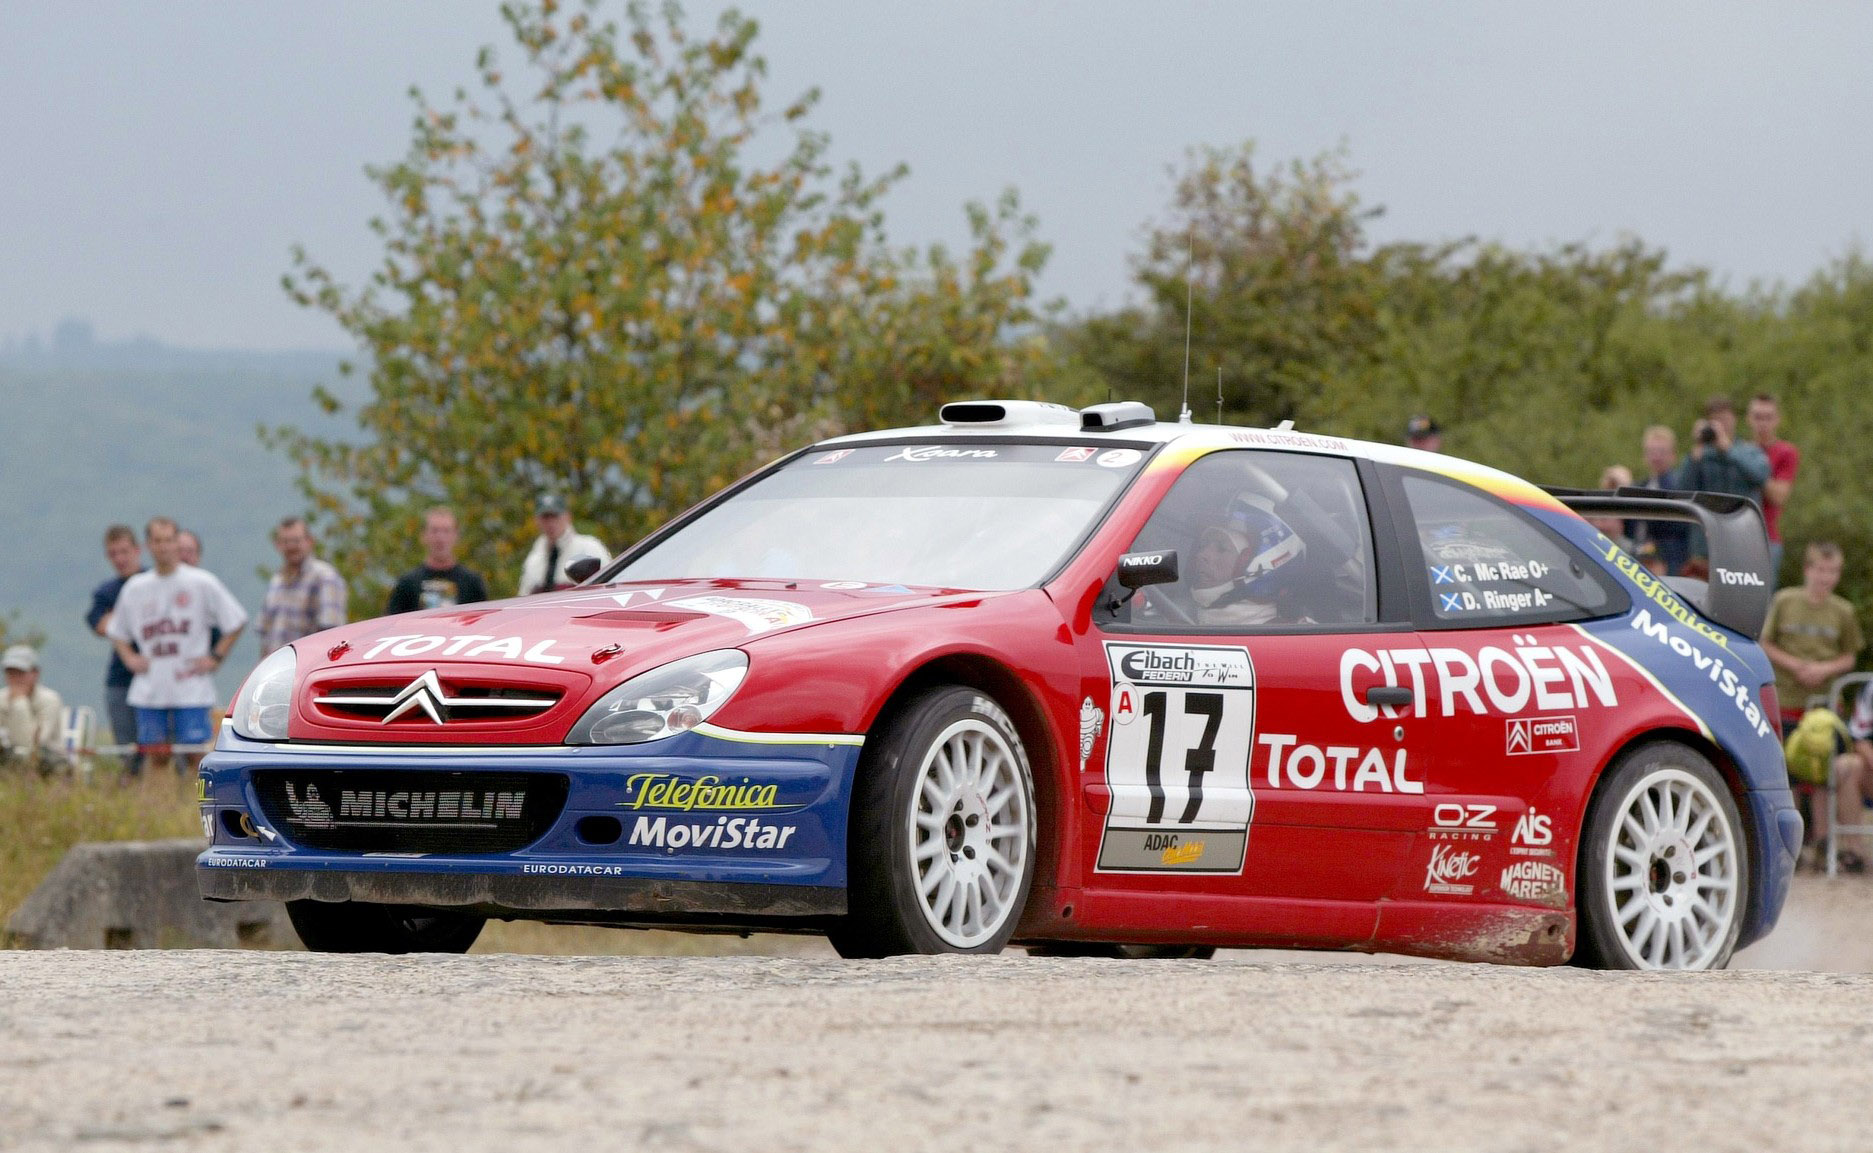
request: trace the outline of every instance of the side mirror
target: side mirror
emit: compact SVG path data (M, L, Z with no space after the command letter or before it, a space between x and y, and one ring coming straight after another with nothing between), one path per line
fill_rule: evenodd
M582 583L596 573L601 566L600 561L593 557L585 557L574 561L565 566L564 572L567 578L574 583Z
M1176 582L1179 578L1178 554L1174 549L1155 552L1146 552L1123 554L1119 559L1117 571L1118 584L1128 589L1135 590L1149 586Z

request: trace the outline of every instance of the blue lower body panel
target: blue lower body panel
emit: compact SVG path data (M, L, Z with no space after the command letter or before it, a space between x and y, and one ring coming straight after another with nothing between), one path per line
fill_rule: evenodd
M202 762L201 820L212 845L198 860L198 881L209 899L349 900L467 909L555 919L745 923L839 915L846 908L846 813L860 748L856 737L720 736L696 731L641 747L467 748L270 744L245 741L225 726L215 750Z
M1756 851L1752 866L1751 899L1739 937L1739 948L1765 937L1775 926L1788 896L1803 838L1803 823L1789 789L1753 790L1741 794L1744 802L1742 817L1749 829Z

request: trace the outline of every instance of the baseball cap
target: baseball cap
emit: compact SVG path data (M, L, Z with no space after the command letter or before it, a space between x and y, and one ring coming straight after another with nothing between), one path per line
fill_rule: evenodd
M1420 413L1412 416L1408 419L1406 426L1406 439L1420 439L1439 434L1442 430L1435 420L1427 414Z
M566 515L567 508L564 498L554 493L547 493L540 496L536 504L536 515Z
M39 668L36 652L30 645L18 644L7 648L0 662L6 670L34 671Z

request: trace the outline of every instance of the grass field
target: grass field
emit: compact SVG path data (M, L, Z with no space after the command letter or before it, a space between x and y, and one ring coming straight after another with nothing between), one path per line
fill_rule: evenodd
M32 774L17 772L0 773L0 921L2 925L72 846L82 841L137 840L200 836L193 775L182 779L169 772L126 781L112 769L100 769L90 782L80 783L64 778L44 780Z

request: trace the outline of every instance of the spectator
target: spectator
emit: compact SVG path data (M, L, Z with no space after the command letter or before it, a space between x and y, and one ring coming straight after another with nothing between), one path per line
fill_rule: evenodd
M8 762L38 769L41 774L48 774L64 760L61 744L61 712L63 703L59 694L39 683L39 666L36 651L28 645L18 644L7 648L0 660L5 675L4 724L0 728L0 737L4 737Z
M124 584L143 569L142 553L132 529L128 525L116 524L107 528L104 538L105 554L116 575L98 586L93 592L91 606L85 617L87 623L98 636L108 638L108 628L113 610ZM105 681L105 705L113 741L120 745L134 745L136 736L136 718L127 698L133 675L113 646ZM135 776L141 772L143 758L134 750L124 758L126 775Z
M199 537L191 530L179 528L177 532L180 562L195 567L201 567L201 558L202 550ZM210 629L210 647L218 645L221 633L219 629Z
M1635 546L1627 522L1616 516L1595 516L1586 519L1621 550L1630 554ZM1604 469L1599 480L1599 489L1611 491L1632 485L1634 479L1631 471L1622 465L1614 464Z
M581 559L596 558L601 566L610 562L610 554L597 539L574 531L564 499L551 493L540 496L536 506L536 523L540 533L524 560L518 593L523 596L576 584L565 572L567 566Z
M313 555L314 543L304 519L291 515L279 521L272 538L283 563L281 569L269 579L258 624L262 658L302 637L347 623L347 592L345 582L333 566Z
M1780 527L1781 512L1792 492L1800 462L1800 450L1790 442L1777 437L1781 416L1777 398L1768 393L1759 393L1750 400L1746 411L1754 441L1766 456L1770 466L1770 475L1763 485L1762 505L1770 543L1772 572L1778 573L1783 556L1783 545Z
M1799 721L1810 696L1825 693L1830 682L1853 667L1864 640L1851 603L1834 593L1844 565L1840 548L1831 542L1815 541L1806 546L1803 586L1778 591L1771 602L1760 643L1776 670L1776 687L1785 731Z
M167 517L155 517L146 526L146 540L155 568L129 578L119 596L107 630L125 664L134 674L127 699L136 710L137 742L145 758L169 758L172 744L203 746L212 738L209 713L217 699L212 675L236 643L248 616L218 578L205 570L180 564L177 526ZM191 752L175 767L192 771L200 763L201 753ZM223 630L222 640L212 647L208 636L212 627Z
M1863 804L1873 793L1873 681L1865 685L1858 696L1847 727L1852 746L1833 761L1837 792L1834 814L1817 813L1815 837L1824 841L1830 816L1842 826L1858 825L1864 822ZM1864 872L1866 865L1864 853L1844 848L1840 853L1841 864L1848 872Z
M1692 453L1680 470L1680 479L1686 489L1744 496L1761 506L1763 482L1770 476L1769 462L1755 442L1735 440L1736 416L1734 405L1726 396L1710 398L1705 407L1705 417L1694 424ZM1689 536L1692 557L1707 558L1708 547L1701 531L1694 528Z
M1433 418L1426 414L1416 414L1408 419L1406 426L1406 446L1429 452L1441 452L1441 428Z
M1642 433L1642 450L1649 475L1641 487L1664 491L1682 490L1675 434L1668 426L1652 425ZM1691 526L1681 522L1652 520L1635 521L1633 537L1639 543L1652 542L1667 574L1678 575L1689 558Z
M198 536L190 530L178 528L179 559L181 563L195 567L201 567L201 544Z
M386 613L393 614L486 601L486 584L480 574L460 564L455 554L458 537L457 521L451 509L437 505L426 512L422 540L425 553L423 564L400 577L389 596Z
M1688 460L1679 472L1682 486L1688 490L1727 493L1746 497L1761 503L1763 483L1770 477L1770 464L1762 449L1752 441L1736 441L1736 411L1728 397L1716 396L1707 401L1704 417L1693 425L1694 443Z

